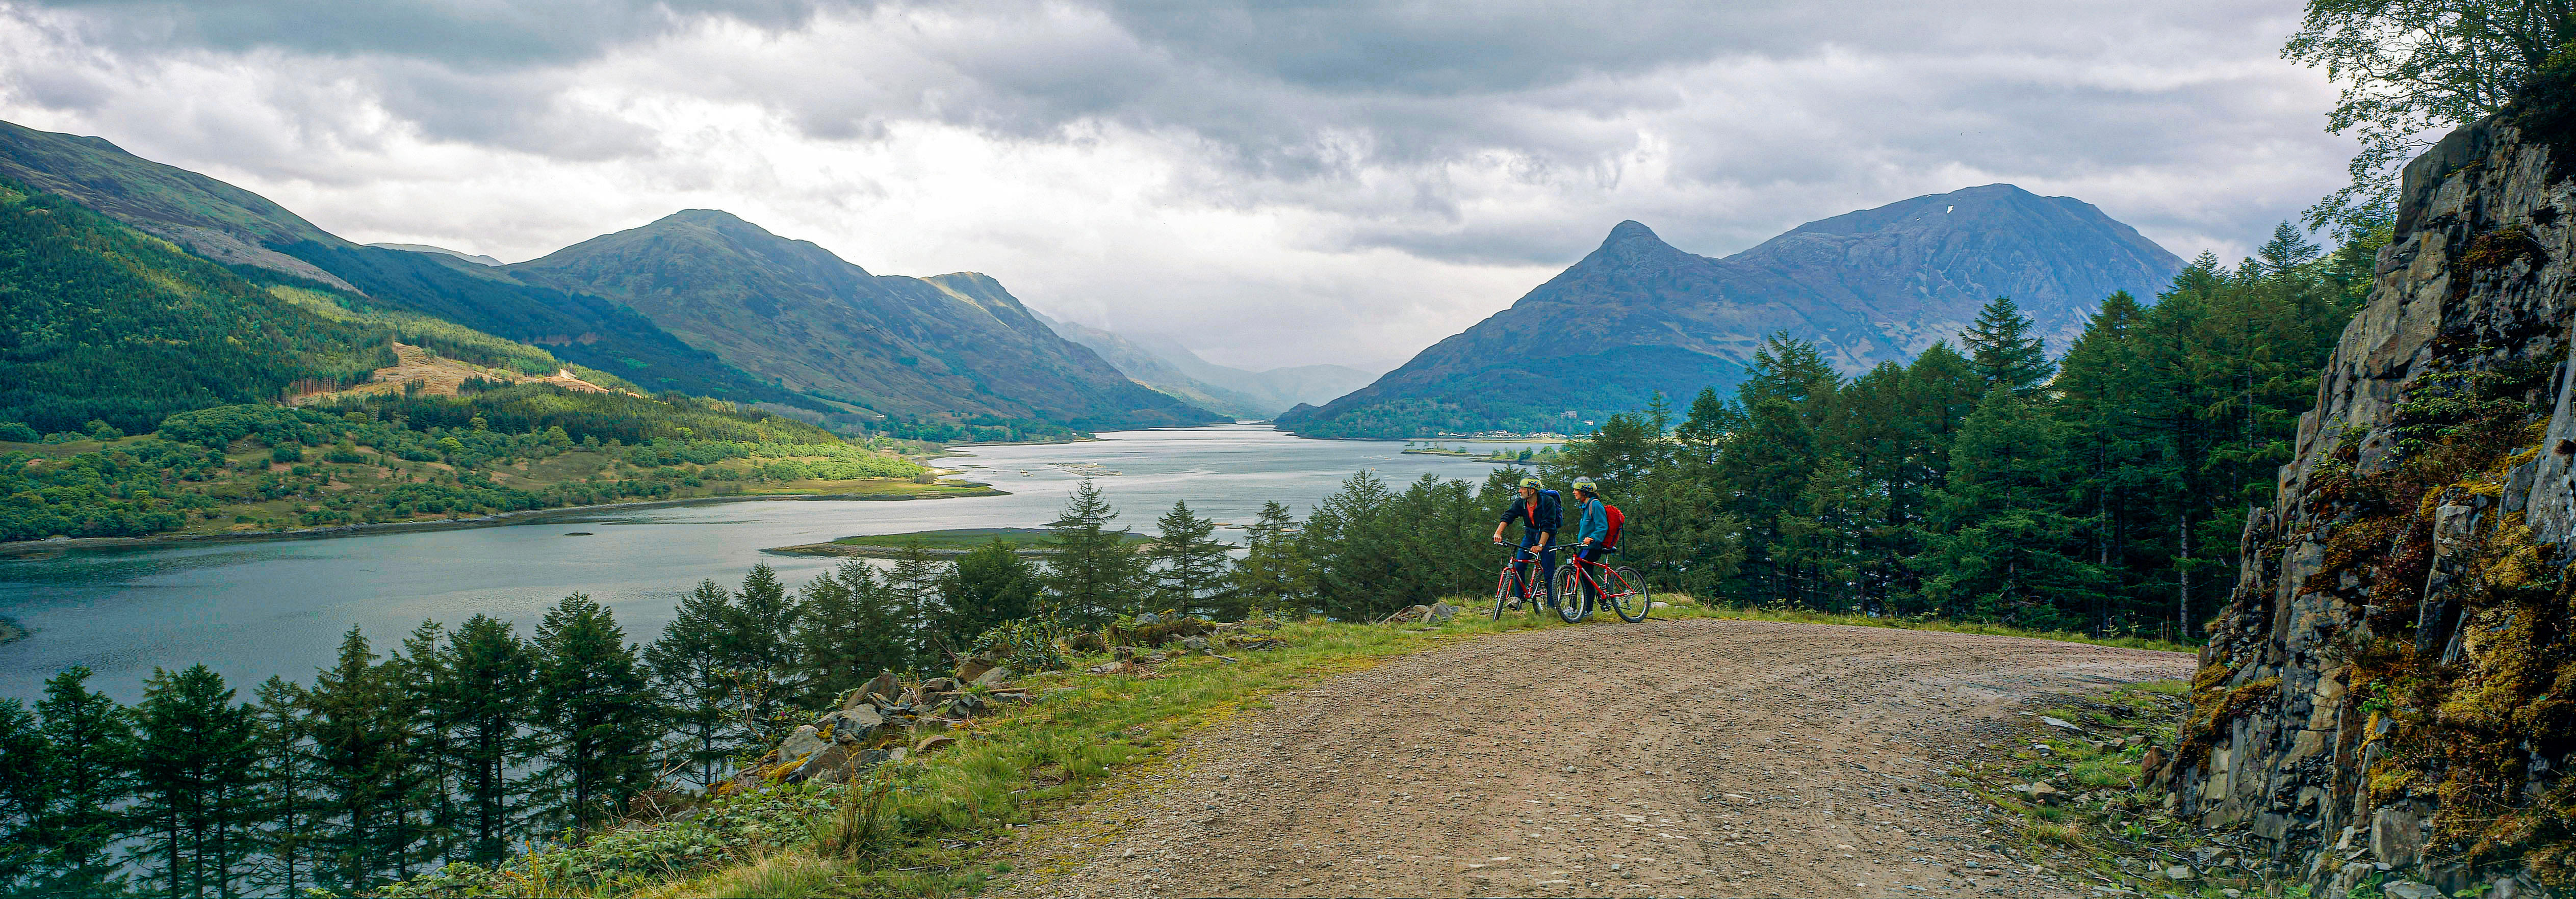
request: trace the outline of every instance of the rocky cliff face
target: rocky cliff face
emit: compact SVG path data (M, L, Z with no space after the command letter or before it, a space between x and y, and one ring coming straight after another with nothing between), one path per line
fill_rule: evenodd
M2567 363L2576 314L2576 193L2555 126L2526 117L2524 126L2496 119L2457 130L2405 170L2401 210L2366 307L2345 330L2323 376L2317 407L2301 420L2295 461L2281 470L2277 504L2248 521L2240 581L2201 658L2192 717L2176 754L2149 775L2171 788L2174 811L2272 858L2277 873L2309 882L2331 899L2380 883L2386 895L2484 888L2489 899L2567 891L2576 868L2576 784L2565 773L2576 760L2576 616L2565 567L2576 532L2576 382Z

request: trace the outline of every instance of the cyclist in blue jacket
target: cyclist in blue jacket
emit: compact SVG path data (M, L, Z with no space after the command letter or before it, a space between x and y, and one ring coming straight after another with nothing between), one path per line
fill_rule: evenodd
M1542 489L1542 482L1537 477L1524 477L1519 486L1517 499L1503 510L1493 535L1495 541L1500 542L1507 527L1516 520L1523 526L1520 546L1526 551L1536 546L1541 572L1540 585L1551 607L1556 603L1553 594L1553 573L1555 558L1553 539L1562 522L1561 505L1557 491ZM1528 563L1516 563L1525 583Z
M1578 544L1575 549L1576 558L1598 563L1607 551L1609 523L1604 504L1598 496L1599 488L1590 477L1582 477L1573 482L1572 487L1577 508L1577 528ZM1598 599L1588 595L1593 592L1590 581L1584 581L1587 598Z

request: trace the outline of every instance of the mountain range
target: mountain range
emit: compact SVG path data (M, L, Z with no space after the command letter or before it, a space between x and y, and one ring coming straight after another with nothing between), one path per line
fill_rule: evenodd
M956 435L1188 425L1223 420L1222 416L1133 382L1089 349L1055 334L991 278L969 273L917 279L874 275L810 243L783 238L722 212L693 209L515 265L423 245L362 246L329 233L264 197L200 174L135 157L103 139L45 132L0 121L0 176L70 200L220 264L256 269L359 305L434 317L501 338L540 346L569 362L609 372L641 386L735 401L844 426L889 427L889 421Z
M1346 366L1326 364L1274 368L1257 372L1209 363L1182 344L1167 338L1123 334L1039 315L1039 319L1061 335L1092 349L1130 379L1203 408L1240 418L1268 419L1298 405L1324 403L1370 383L1375 374Z
M2054 353L2065 350L2103 299L2118 290L2150 298L2182 267L2181 259L2087 203L1996 184L1931 195L1811 222L1727 258L1708 258L1676 249L1638 221L1620 222L1596 250L1500 312L1426 349L1368 386L1324 405L1295 408L1279 417L1281 427L1309 436L1396 438L1497 429L1520 431L1576 430L1613 412L1643 408L1658 392L1680 405L1704 387L1728 389L1740 382L1762 339L1778 331L1811 342L1846 375L1886 362L1901 362L1958 333L1994 296L2012 296Z

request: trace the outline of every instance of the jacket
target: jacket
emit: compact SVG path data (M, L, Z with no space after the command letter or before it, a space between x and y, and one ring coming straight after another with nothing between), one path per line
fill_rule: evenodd
M1526 529L1553 534L1560 529L1562 524L1561 504L1558 492L1553 490L1540 490L1537 496L1535 515L1530 512L1528 503L1515 494L1502 513L1500 522L1506 524L1520 520Z
M1580 511L1576 539L1576 543L1587 538L1597 545L1605 545L1608 537L1608 519L1602 502L1597 498L1585 502Z

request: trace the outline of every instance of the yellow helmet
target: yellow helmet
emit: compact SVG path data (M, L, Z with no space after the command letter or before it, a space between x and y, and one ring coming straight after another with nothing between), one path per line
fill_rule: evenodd
M1572 489L1597 495L1599 491L1597 484L1590 477L1580 477L1573 482Z
M1520 482L1520 486L1527 488L1538 489L1542 487L1542 483L1538 477L1524 477Z

